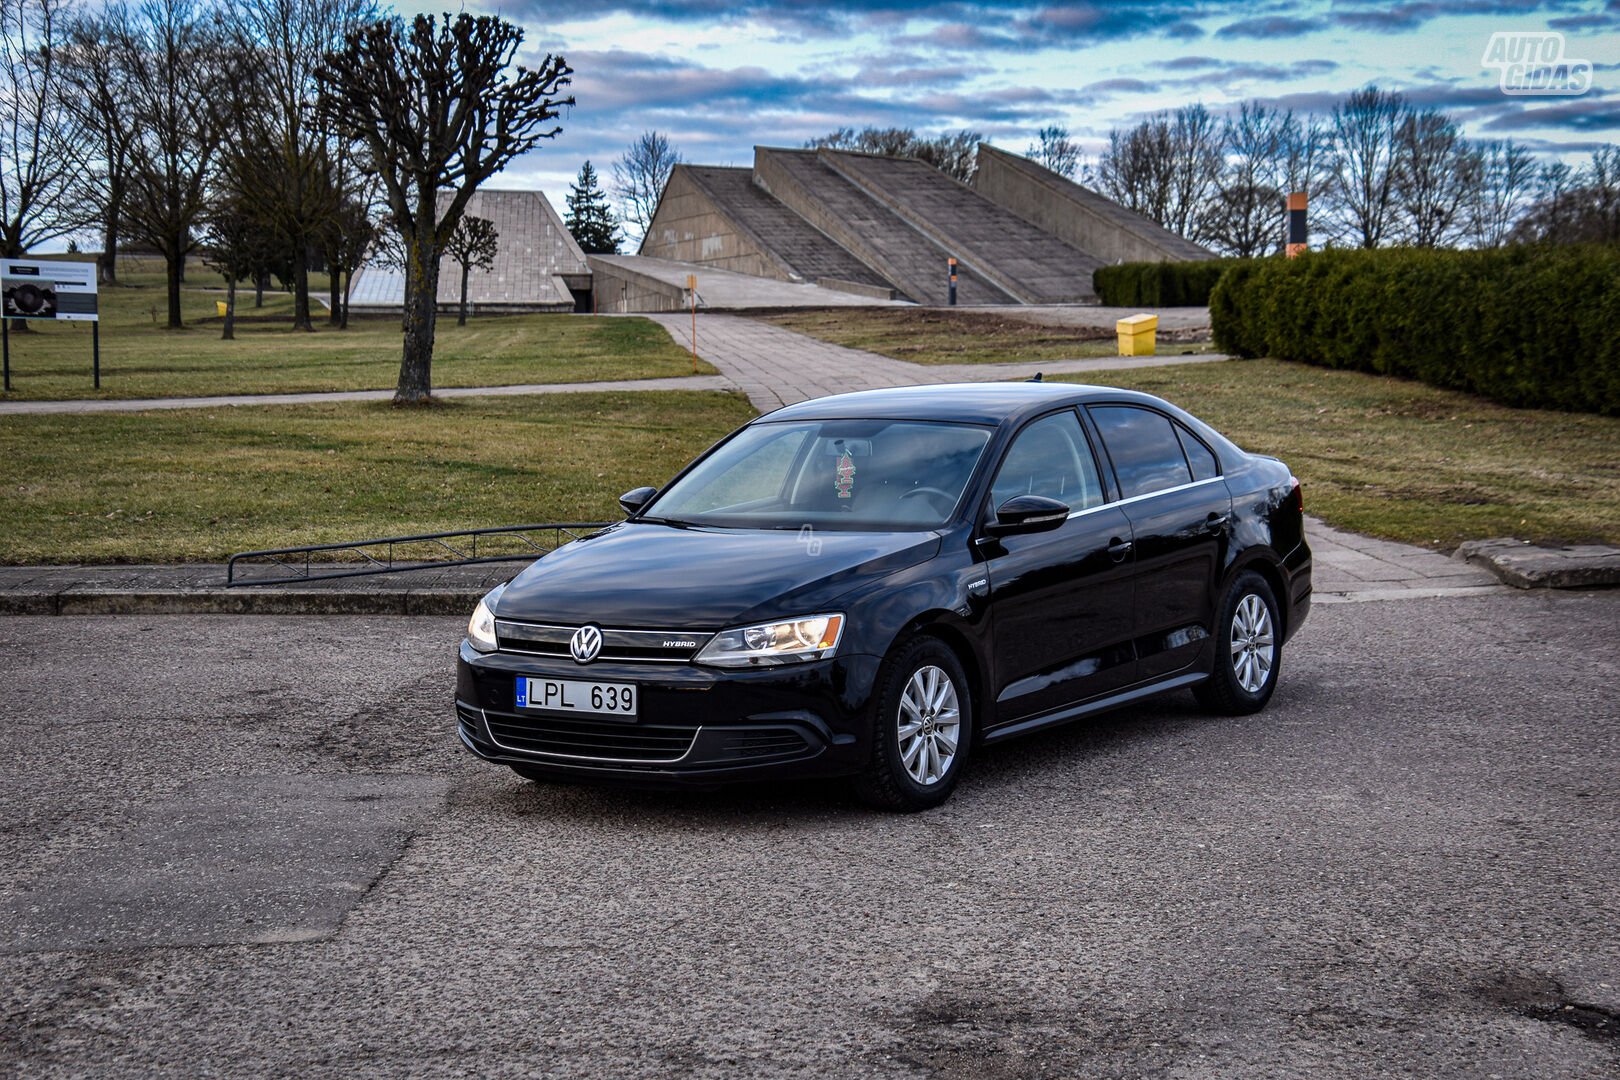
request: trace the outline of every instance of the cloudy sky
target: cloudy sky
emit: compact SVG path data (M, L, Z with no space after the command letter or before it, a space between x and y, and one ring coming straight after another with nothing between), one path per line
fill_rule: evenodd
M1274 0L1235 3L1170 0L1035 4L939 0L878 0L863 4L807 0L600 0L574 5L527 0L481 0L469 9L496 12L526 27L525 54L561 53L575 70L577 105L563 117L564 134L509 168L496 182L502 187L541 186L558 206L581 162L589 157L605 175L630 140L649 127L666 133L687 160L707 164L749 165L754 143L794 146L842 125L910 126L927 133L972 127L998 146L1022 152L1042 125L1063 124L1095 155L1110 129L1159 110L1199 100L1218 112L1248 98L1321 111L1347 91L1373 82L1402 90L1415 102L1446 108L1477 138L1510 138L1574 162L1599 144L1620 140L1620 0L1414 0L1386 3ZM1481 59L1494 32L1552 30L1565 35L1567 59L1592 61L1591 88L1581 96L1509 97Z

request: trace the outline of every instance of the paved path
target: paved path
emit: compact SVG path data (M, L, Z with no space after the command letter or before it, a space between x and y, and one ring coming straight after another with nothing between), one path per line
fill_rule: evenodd
M1119 370L1226 360L1222 354L1166 355L1143 358L1110 357L1072 360L983 364L921 365L810 338L778 326L738 316L699 313L696 351L746 392L751 401L762 413L810 398L857 390L894 386L1025 379L1039 372L1052 375ZM646 315L664 326L680 346L691 347L691 322L685 315Z
M0 403L0 415L120 412L219 407L386 401L393 399L394 390L355 391L111 400L23 401ZM571 383L527 384L491 387L438 388L433 395L444 398L527 395L633 390L640 391L671 390L720 390L733 388L733 383L722 375Z

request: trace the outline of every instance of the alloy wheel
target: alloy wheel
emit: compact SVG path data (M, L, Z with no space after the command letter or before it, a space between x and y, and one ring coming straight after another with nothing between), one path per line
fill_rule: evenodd
M900 698L897 718L899 747L903 765L913 780L924 787L936 784L946 776L957 755L961 719L958 695L954 684L948 673L938 666L926 665L914 672Z
M1269 609L1261 597L1250 592L1240 600L1234 613L1230 641L1232 669L1238 683L1249 694L1259 694L1265 687L1274 662L1275 648L1272 621Z

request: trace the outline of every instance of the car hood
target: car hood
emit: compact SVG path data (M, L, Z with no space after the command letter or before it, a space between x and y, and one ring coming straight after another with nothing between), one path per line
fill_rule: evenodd
M816 532L813 537L789 530L743 530L626 522L558 549L529 566L512 581L494 605L497 617L565 625L593 623L609 627L710 630L772 618L816 613L859 583L929 559L940 549L940 536L933 532Z

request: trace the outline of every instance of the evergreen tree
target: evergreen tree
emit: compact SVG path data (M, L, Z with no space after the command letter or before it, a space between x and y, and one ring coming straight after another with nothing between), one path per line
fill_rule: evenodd
M583 165L566 199L567 209L566 226L586 254L617 254L620 239L617 219L610 208L605 193L599 185L597 175L588 159Z

